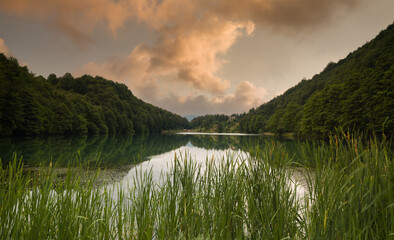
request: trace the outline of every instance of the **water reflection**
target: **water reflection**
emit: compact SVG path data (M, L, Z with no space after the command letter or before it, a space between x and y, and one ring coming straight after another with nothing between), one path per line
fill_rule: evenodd
M141 135L100 135L88 136L36 137L28 138L24 137L14 138L4 138L0 139L0 157L3 161L3 165L12 159L13 153L23 157L23 162L29 166L35 166L41 163L57 162L58 166L66 166L69 161L75 159L76 155L80 155L81 161L94 161L98 159L101 161L101 165L105 167L109 167L129 164L145 160L150 156L170 151L187 144L188 140L187 136L177 135L163 135L151 135L147 136Z
M205 163L206 159L220 160L227 154L236 154L240 160L249 157L249 150L257 147L262 150L265 144L275 140L271 137L259 135L231 134L196 134L185 133L181 134L135 135L106 135L84 136L38 137L0 138L0 156L4 166L12 159L13 153L23 157L24 164L28 166L36 166L42 163L57 162L57 167L65 167L70 160L74 160L76 155L80 155L81 161L95 161L99 158L102 166L107 168L105 179L112 181L119 181L123 184L129 184L135 176L137 170L145 170L152 169L154 180L158 181L161 173L166 173L173 161L175 154L187 154L198 163ZM281 142L287 154L294 156L294 160L301 159L297 150L297 141L281 139Z
M99 153L102 164L108 166L134 162L145 159L151 156L167 152L178 148L185 145L189 142L194 146L206 149L248 149L263 144L267 137L259 135L201 135L179 134L160 134L156 135L104 135L82 136L62 136L40 137L26 137L0 138L0 157L4 163L8 161L12 158L14 152L23 157L24 162L29 165L36 165L40 162L58 161L60 163L66 163L74 158L76 154L80 153L82 160L87 161L96 160ZM294 141L288 141L288 147L294 146Z
M174 164L175 157L179 158L179 163L183 164L185 160L188 161L192 160L196 164L200 165L203 172L205 171L205 165L207 161L214 161L215 166L228 157L236 162L236 165L247 160L249 156L249 154L239 149L238 150L228 149L224 150L220 149L208 149L195 146L190 142L186 145L174 150L162 154L151 156L149 160L141 163L132 168L120 183L126 187L132 183L138 174L151 171L152 176L152 180L160 185L162 179L161 177L166 175Z
M191 161L199 166L200 173L204 174L208 162L214 164L218 169L221 163L230 160L235 168L242 164L248 165L260 160L254 160L248 152L243 150L247 145L252 146L255 144L264 144L265 141L261 142L257 141L256 136L239 138L239 136L217 136L214 139L205 135L199 135L198 137L193 136L188 143L181 147L161 154L151 156L148 160L133 166L128 173L124 175L123 179L118 182L107 185L111 189L117 187L121 187L124 192L128 192L130 186L134 186L135 182L140 180L141 176L147 173L151 174L152 180L155 186L161 186L165 183L167 174L172 173L172 169L174 165L174 159L178 158L179 164L183 165L185 161ZM288 178L288 186L293 189L299 199L302 199L307 193L306 173L304 168L293 168L285 170ZM292 147L292 144L287 145Z
M0 138L0 156L4 166L11 160L14 153L23 158L24 164L28 166L36 166L42 163L57 162L57 166L62 167L67 166L67 163L80 155L80 161L94 161L98 159L101 161L101 166L108 168L124 166L148 160L153 156L170 152L183 147L189 147L198 148L204 151L213 150L217 151L222 150L242 150L247 153L251 149L259 147L261 150L266 143L274 139L260 135L228 134L195 134L186 133L182 134L135 135L103 135L85 136L29 137ZM281 140L289 156L297 155L296 147L298 142Z

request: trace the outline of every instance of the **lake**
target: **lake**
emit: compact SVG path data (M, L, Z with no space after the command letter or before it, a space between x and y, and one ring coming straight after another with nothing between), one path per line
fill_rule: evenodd
M0 156L4 164L11 159L14 152L23 157L23 163L35 174L29 175L12 165L7 171L0 171L0 234L20 240L21 232L27 239L42 236L38 239L78 239L84 236L100 239L134 238L139 239L237 239L345 239L349 238L388 239L392 234L392 176L393 162L391 142L368 140L348 135L336 135L328 141L310 141L306 142L278 139L260 135L183 133L143 136L102 135L98 136L23 138L0 138ZM88 181L92 175L84 168L65 168L76 157L82 162L95 162L98 158L106 171L100 173L101 181ZM57 173L45 171L35 171L40 162L55 164ZM361 231L367 227L371 233L367 236ZM63 175L65 169L70 170L67 174Z
M198 133L184 132L186 133L168 134L134 135L104 135L82 136L62 136L28 137L0 138L0 157L4 165L13 158L13 154L16 153L18 157L22 157L25 166L37 166L42 163L56 162L59 167L63 167L77 156L80 156L81 161L94 161L99 159L102 167L109 168L117 168L143 162L161 155L172 152L199 150L199 158L204 156L204 151L216 151L237 150L245 152L258 146L264 145L267 140L274 140L274 138L269 136L244 134L208 133ZM289 155L296 154L297 141L283 139L279 141L285 146L286 150Z
M237 161L245 160L249 157L249 151L257 148L262 149L265 144L274 141L280 142L288 155L299 158L297 150L298 141L286 139L277 139L271 136L251 134L213 133L204 133L184 132L173 134L129 135L104 135L80 136L21 137L0 139L0 157L3 162L3 167L12 157L15 152L18 157L22 157L24 165L28 168L34 169L42 163L47 164L51 162L61 169L66 167L68 163L76 158L83 162L89 161L94 162L99 160L102 167L106 169L102 177L107 181L114 183L120 183L125 186L129 185L135 177L137 170L142 172L152 170L153 180L159 182L161 174L165 174L173 163L175 155L193 159L196 163L204 165L207 159L213 159L219 162L231 153ZM295 171L291 174L298 180L303 179L299 172ZM297 192L304 192L303 187Z

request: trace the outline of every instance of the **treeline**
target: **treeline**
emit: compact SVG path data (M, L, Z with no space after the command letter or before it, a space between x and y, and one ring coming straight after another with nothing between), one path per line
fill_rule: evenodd
M25 67L21 67L15 58L8 58L0 53L0 136L23 135L56 135L79 134L120 133L146 133L159 132L163 130L187 128L189 123L185 118L149 104L135 97L127 87L123 84L113 82L100 77L84 76L77 78L68 73L61 77L51 74L46 80L43 76L36 77Z
M270 132L282 133L287 132L298 133L302 135L325 135L337 128L366 132L387 133L391 135L394 131L394 78L393 74L394 68L394 25L390 25L387 29L383 31L374 39L349 55L337 63L329 63L325 69L319 74L314 76L311 80L304 80L281 95L255 109L251 109L247 115L239 121L238 131L251 133Z
M190 127L192 130L204 132L236 132L238 128L238 124L236 123L246 114L234 114L230 116L222 114L217 114L213 115L210 115L200 116L193 119L190 123Z

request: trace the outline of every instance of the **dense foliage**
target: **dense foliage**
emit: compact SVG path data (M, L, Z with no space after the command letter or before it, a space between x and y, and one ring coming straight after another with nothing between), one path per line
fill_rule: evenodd
M336 63L331 62L320 74L316 75L310 80L303 80L297 85L289 89L282 95L277 97L255 109L250 110L248 114L239 122L239 131L252 133L265 132L295 132L307 135L326 135L331 131L338 127L351 130L359 130L365 132L384 132L390 134L394 133L394 78L393 74L394 68L394 25L390 25L387 29L383 31L374 39Z
M285 145L271 139L251 149L248 157L229 151L227 155L208 158L204 165L187 153L175 154L173 164L158 177L154 178L152 170L132 169L127 183L101 184L97 183L101 175L97 171L97 177L87 177L93 175L85 165L76 168L68 167L66 175L61 175L50 165L36 173L28 171L15 159L4 171L0 160L0 239L229 239L392 239L394 226L393 157L391 142L369 139L342 134L331 137L329 142L307 142L298 144L296 151L300 153L300 162L286 151Z
M229 116L222 114L217 114L215 115L206 115L197 117L193 119L190 123L190 128L196 131L211 132L233 132L237 130L237 122L246 114L233 114Z
M28 71L27 67L21 67L16 59L6 57L0 53L0 135L6 136L15 135L43 135L115 133L141 133L158 132L169 129L182 129L188 127L188 121L184 118L144 102L134 96L128 88L123 84L113 82L100 77L94 77L85 75L77 79L68 73L61 77L57 77L53 74L49 75L47 79L41 77L36 77Z

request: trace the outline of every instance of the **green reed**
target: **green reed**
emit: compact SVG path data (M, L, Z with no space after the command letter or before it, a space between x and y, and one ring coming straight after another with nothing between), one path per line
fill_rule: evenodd
M342 136L334 136L330 138L330 144L326 146L321 146L314 150L315 154L310 160L315 166L314 171L314 176L308 178L309 198L311 203L305 210L306 221L304 227L307 239L390 239L394 238L393 169L393 155L391 145L384 139L379 141L375 138L365 140L346 134Z
M65 176L59 174L53 166L48 166L35 173L26 170L17 155L8 166L0 166L0 239L7 239L389 239L394 237L393 168L393 154L391 144L387 140L367 139L343 134L331 136L329 143L304 142L299 144L297 157L289 156L281 143L273 140L251 149L248 157L230 153L218 159L206 159L205 164L198 164L186 153L176 154L169 171L162 174L159 182L154 182L152 171L143 172L136 166L136 177L128 187L96 181L101 171L95 166L92 174L91 166L74 164L68 167ZM304 169L306 181L303 186L307 189L304 198L296 194L298 182L292 183L291 168Z

